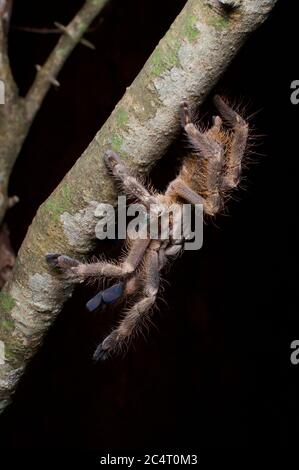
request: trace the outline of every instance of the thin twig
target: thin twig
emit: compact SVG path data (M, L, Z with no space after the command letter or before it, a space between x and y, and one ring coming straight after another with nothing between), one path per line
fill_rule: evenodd
M48 35L49 34L54 34L56 35L61 34L61 30L58 28L35 27L28 26L14 25L13 25L12 23L11 28L12 30L22 32L36 34ZM100 17L94 26L87 28L85 34L89 33L93 33L97 31L102 24L103 23L103 19L104 18Z
M74 47L81 41L90 24L100 11L108 2L108 0L86 0L85 4L70 23L64 28L63 33L56 46L45 63L38 71L35 79L26 97L26 106L28 119L32 120L34 117L51 85L56 79L63 65L69 56Z

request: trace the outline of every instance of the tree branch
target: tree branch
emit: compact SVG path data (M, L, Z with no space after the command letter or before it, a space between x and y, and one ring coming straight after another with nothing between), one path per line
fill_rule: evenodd
M24 115L22 105L22 100L18 94L18 89L12 74L7 49L7 35L9 27L12 5L12 0L0 0L0 77L4 91L4 98L5 104L0 103L0 227L4 215L9 205L9 200L7 195L8 177L10 173L10 162L18 147L17 143L22 137L22 132L19 125Z
M263 22L275 4L274 0L243 0L240 6L229 10L217 0L189 0L186 5L113 112L81 157L48 199L39 209L19 252L13 279L2 292L0 299L1 318L0 323L0 336L5 348L5 362L0 368L0 399L3 407L7 404L28 360L40 344L44 335L72 291L72 286L49 270L44 259L46 252L62 252L79 257L89 252L95 245L95 227L97 220L94 209L99 202L114 202L116 196L111 180L107 175L102 160L103 153L108 147L118 152L127 162L129 166L142 175L146 174L163 153L178 131L178 105L184 96L191 104L201 104L208 93L251 32Z

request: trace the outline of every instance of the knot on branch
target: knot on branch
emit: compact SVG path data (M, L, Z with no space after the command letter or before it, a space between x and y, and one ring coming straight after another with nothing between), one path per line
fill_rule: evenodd
M44 75L50 83L56 87L59 87L60 85L59 81L52 75L45 70L41 65L37 64L35 65L37 72Z

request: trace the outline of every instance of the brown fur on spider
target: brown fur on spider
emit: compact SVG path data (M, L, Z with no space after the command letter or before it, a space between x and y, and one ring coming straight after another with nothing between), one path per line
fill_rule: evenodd
M192 121L190 112L186 102L181 103L181 115L182 125L192 146L192 152L185 156L179 174L169 185L164 194L156 194L148 189L132 175L125 164L116 153L109 151L104 155L105 162L112 175L121 185L126 195L134 197L146 207L155 204L162 209L176 203L203 204L204 213L214 216L222 209L227 195L230 191L238 186L241 174L242 159L245 152L248 136L248 124L217 95L213 101L220 115L214 118L213 127L202 133ZM102 261L94 263L85 264L62 254L50 253L45 256L50 266L59 268L72 276L77 281L87 280L88 278L105 277L117 279L117 283L105 290L100 292L87 303L87 308L91 311L120 299L137 294L137 300L125 313L117 327L103 340L94 353L94 360L105 359L111 354L118 354L149 317L155 303L159 288L161 271L169 260L173 260L183 249L184 239L173 239L170 233L169 239L144 239L128 240L129 248L127 256L117 264Z

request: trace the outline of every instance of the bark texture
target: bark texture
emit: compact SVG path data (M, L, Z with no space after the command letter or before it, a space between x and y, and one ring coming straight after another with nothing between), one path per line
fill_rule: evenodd
M103 153L108 147L118 152L137 173L144 176L163 154L179 129L178 109L183 96L192 104L200 104L250 34L264 21L276 2L268 0L243 0L233 7L219 0L189 0L165 36L160 42L137 77L102 128L97 134L81 157L52 194L39 209L29 229L18 255L13 278L0 294L0 338L3 342L5 355L0 368L0 397L3 409L8 403L27 362L41 342L46 331L72 292L72 286L48 269L44 258L45 252L61 252L78 257L86 255L95 245L96 205L101 202L114 202L116 194L111 181L107 175L102 160Z

